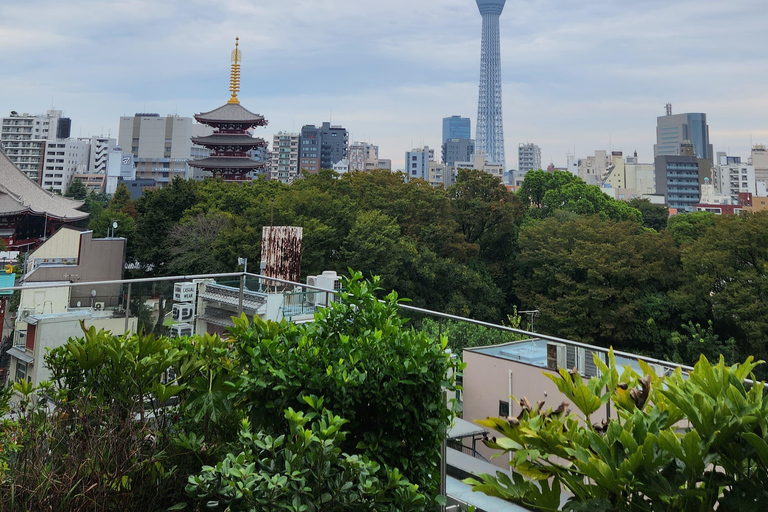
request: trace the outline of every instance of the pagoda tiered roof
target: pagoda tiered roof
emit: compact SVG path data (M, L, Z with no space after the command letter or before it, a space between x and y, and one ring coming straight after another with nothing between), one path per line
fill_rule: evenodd
M75 208L82 206L83 202L63 197L52 192L47 191L31 180L0 150L0 216L20 215L27 214L42 216L67 222L72 222L88 218L88 213L79 211Z
M264 166L264 163L245 157L231 157L214 156L197 160L189 161L189 165L195 167L207 170L217 171L236 170L249 170L258 169Z
M266 145L266 141L260 138L256 138L243 134L233 134L215 133L212 135L201 137L194 137L191 139L194 144L206 147L213 146L237 146L258 147L262 147Z
M211 125L220 124L237 124L249 126L266 126L267 122L263 116L249 111L238 103L228 103L220 107L211 111L198 114L194 116L197 121L203 124Z

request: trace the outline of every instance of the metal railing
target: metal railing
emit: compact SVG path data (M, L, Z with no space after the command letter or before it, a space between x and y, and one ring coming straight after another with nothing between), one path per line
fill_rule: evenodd
M239 289L238 314L243 313L243 299L245 290L260 290L264 288L277 288L280 284L284 294L302 293L309 296L318 292L324 294L325 301L313 301L315 305L328 305L340 291L246 272L235 272L233 273L205 274L129 279L92 282L48 283L37 285L33 283L0 289L9 291L43 289L66 287L99 286L118 284L126 286L125 298L125 328L128 329L133 286L140 284L152 284L168 282L178 282L199 280L228 279L232 286ZM607 356L610 349L544 334L473 319L399 303L400 309L425 317L431 317L437 320L441 328L444 320L466 323L499 331L511 333L529 339L539 339L585 349ZM613 350L615 356L638 360L672 369L680 368L687 373L694 369L690 366L618 350ZM246 283L250 279L253 285L246 287Z

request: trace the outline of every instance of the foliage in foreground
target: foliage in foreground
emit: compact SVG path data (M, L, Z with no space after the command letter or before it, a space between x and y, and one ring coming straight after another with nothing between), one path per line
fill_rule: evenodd
M440 442L452 414L443 397L443 388L456 389L445 377L460 369L444 351L445 345L405 327L394 293L380 303L374 295L378 281L366 282L358 273L344 283L347 290L337 304L316 314L316 322L299 326L238 319L230 340L208 335L176 340L144 334L117 336L92 329L46 356L53 382L36 389L24 382L14 384L22 401L10 408L8 390L0 398L0 510L101 511L121 510L152 511L171 508L193 510L383 510L435 510L442 499L438 498Z
M768 501L768 402L761 382L750 386L745 382L757 365L751 358L741 365L727 366L722 358L713 366L702 356L689 376L684 376L679 369L667 377L658 377L645 363L639 362L645 376L640 376L628 366L621 370L610 352L609 366L594 358L603 375L584 382L579 375L562 370L558 376L549 375L579 412L544 410L542 405L531 407L525 399L521 400L521 413L516 417L487 419L478 422L504 435L486 445L512 454L513 479L500 473L467 480L476 490L545 511L559 509L563 490L571 494L564 509L570 511L688 512L710 510L723 512L757 510ZM609 421L593 424L590 416L610 402L615 412Z

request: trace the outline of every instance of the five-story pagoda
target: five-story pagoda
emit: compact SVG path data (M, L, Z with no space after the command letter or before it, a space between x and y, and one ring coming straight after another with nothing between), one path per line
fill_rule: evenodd
M264 164L249 157L248 152L257 149L266 149L267 144L263 139L252 137L247 131L253 128L266 126L267 122L263 116L253 113L241 106L237 97L240 87L240 69L241 55L238 36L235 48L232 52L232 64L230 85L231 97L226 104L212 111L194 115L196 121L214 128L214 133L209 136L191 138L193 143L211 150L210 156L203 159L190 161L188 165L212 172L214 178L220 178L226 181L243 181L249 179L248 174L263 167Z

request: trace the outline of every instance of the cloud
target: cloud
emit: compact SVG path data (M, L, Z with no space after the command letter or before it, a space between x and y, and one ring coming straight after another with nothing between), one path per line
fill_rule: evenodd
M265 136L330 119L346 126L354 137L380 144L382 157L401 163L405 151L422 144L440 145L442 117L457 114L475 119L481 21L474 0L390 0L381 3L346 0L246 0L224 3L201 0L126 0L119 2L31 0L0 3L0 91L0 116L12 110L38 113L53 105L72 117L74 134L117 133L118 116L146 110L187 116L217 107L227 99L229 56L235 35L240 36L243 55L243 104L271 120ZM764 112L768 104L764 89L768 73L766 18L763 1L667 0L624 1L620 0L519 0L508 3L501 19L505 125L508 165L515 167L517 143L531 141L541 145L543 158L562 166L569 151L583 157L597 149L637 150L642 160L651 160L656 118L669 100L677 111L706 111L714 146L747 156L750 142L768 142Z

